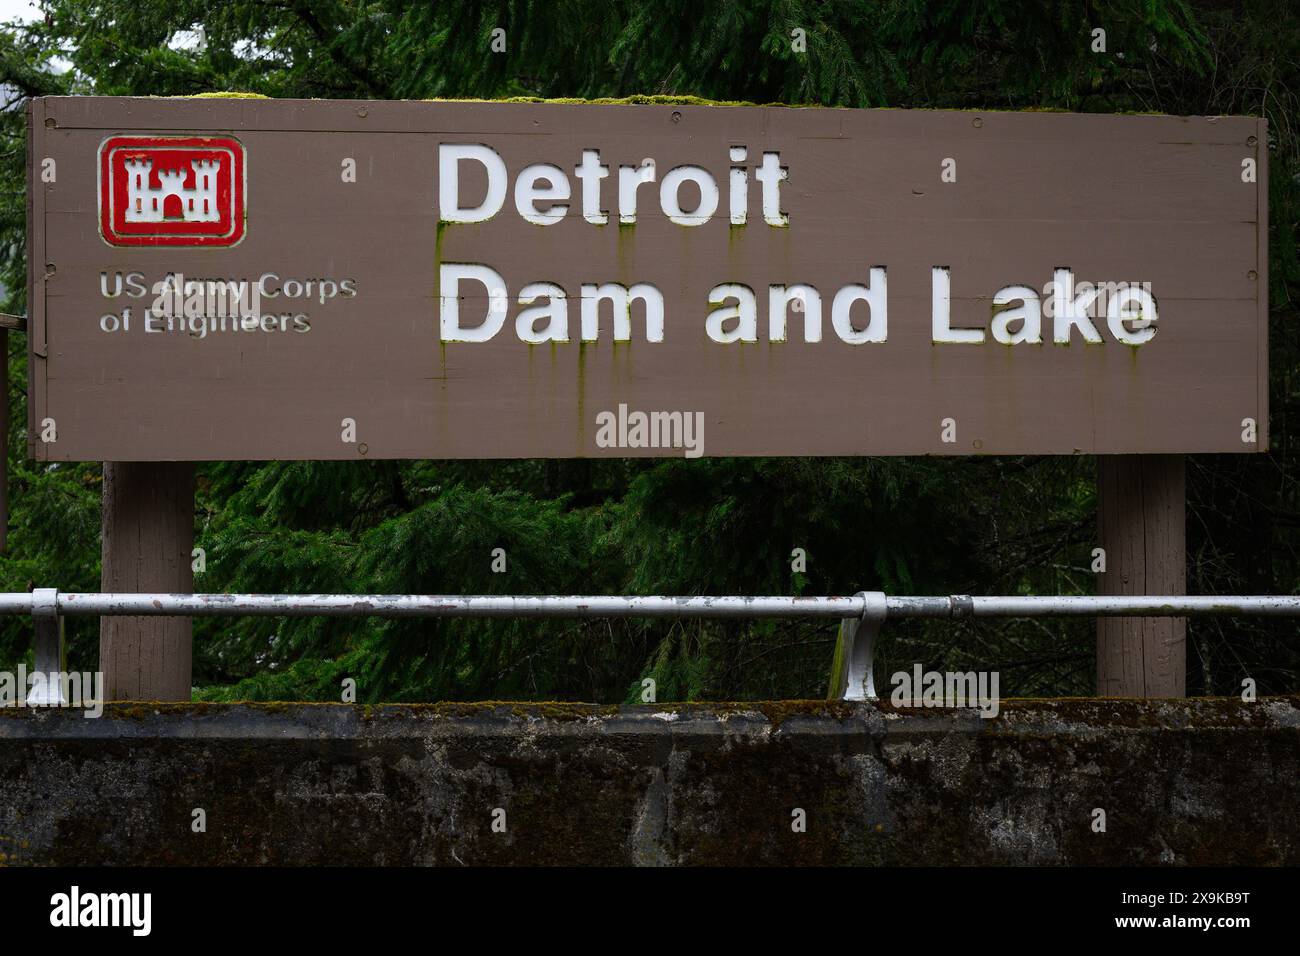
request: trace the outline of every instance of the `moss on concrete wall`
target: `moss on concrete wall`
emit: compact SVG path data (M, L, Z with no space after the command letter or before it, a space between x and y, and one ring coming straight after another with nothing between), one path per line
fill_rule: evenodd
M66 711L0 710L0 862L11 864L544 864L1199 864L1300 863L1300 698L1275 698L1248 704L1233 700L1152 701L1100 700L1011 701L990 721L962 712L819 701L619 708L577 704L482 703L421 706L117 704L96 721ZM206 810L207 833L192 832L192 810ZM1092 810L1106 809L1106 833L1092 831ZM791 829L794 809L805 811L806 832ZM496 808L505 809L506 832L491 829Z

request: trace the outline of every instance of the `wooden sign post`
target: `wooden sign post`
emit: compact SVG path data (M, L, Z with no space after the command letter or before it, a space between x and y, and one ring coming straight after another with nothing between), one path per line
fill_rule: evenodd
M104 462L103 491L102 591L109 592L189 592L193 590L192 557L194 516L194 464L187 462ZM104 675L106 699L185 701L191 697L192 630L190 618L108 616L101 618L100 663Z
M1099 593L1107 595L1182 595L1186 593L1185 492L1185 461L1181 455L1098 456L1098 490L1100 541L1106 557L1106 571L1099 576ZM1097 625L1097 694L1109 697L1184 697L1186 677L1186 620L1182 618L1101 618Z

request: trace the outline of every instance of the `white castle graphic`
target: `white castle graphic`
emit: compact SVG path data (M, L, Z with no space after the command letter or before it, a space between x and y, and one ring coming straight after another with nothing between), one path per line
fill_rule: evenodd
M188 172L183 168L158 170L158 178L161 185L156 189L149 184L153 160L148 158L126 159L125 164L128 175L129 199L126 211L126 223L152 223L177 220L189 222L216 222L220 217L216 195L219 164L214 160L194 160L189 163L194 179L195 188L184 188Z

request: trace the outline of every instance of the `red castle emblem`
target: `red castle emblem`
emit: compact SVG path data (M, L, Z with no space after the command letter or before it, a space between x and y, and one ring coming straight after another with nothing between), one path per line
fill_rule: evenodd
M105 241L115 246L233 246L243 238L245 230L245 152L242 143L231 137L169 137L115 136L104 141L99 150L99 204L101 233Z

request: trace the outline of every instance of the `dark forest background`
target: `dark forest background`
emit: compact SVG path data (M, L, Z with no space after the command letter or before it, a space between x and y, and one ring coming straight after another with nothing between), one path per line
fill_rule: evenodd
M134 0L96 3L60 0L37 5L44 18L0 28L0 271L5 311L24 314L25 100L47 94L184 95L231 90L275 97L376 98L701 96L712 99L840 106L1266 115L1270 127L1271 436L1268 454L1188 458L1189 593L1296 593L1300 588L1298 465L1290 424L1300 405L1296 336L1300 199L1300 17L1294 0L882 0L715 0L408 3L391 0ZM194 526L208 561L195 590L281 592L848 594L864 588L904 593L1093 593L1090 553L1096 542L1095 462L1091 457L1087 458L785 459L208 463L200 467ZM649 675L663 700L824 696L834 638L834 626L644 622L465 622L201 619L195 622L195 694L210 699L338 699L341 678L353 676L363 701L466 699L633 700ZM10 549L0 560L0 590L99 590L100 465L38 465L24 459L26 338L10 334ZM1082 621L888 624L882 667L998 668L1004 696L1092 694L1095 625ZM1300 640L1295 623L1256 619L1189 623L1189 694L1233 694L1250 675L1264 694L1300 691ZM0 667L32 659L29 621L0 621ZM97 621L69 619L70 667L95 668ZM506 548L509 573L491 573L490 551ZM807 550L807 572L791 572L791 550ZM491 30L506 30L506 52L490 52ZM792 51L793 30L806 31L807 52ZM1105 29L1105 52L1094 51L1094 29Z

